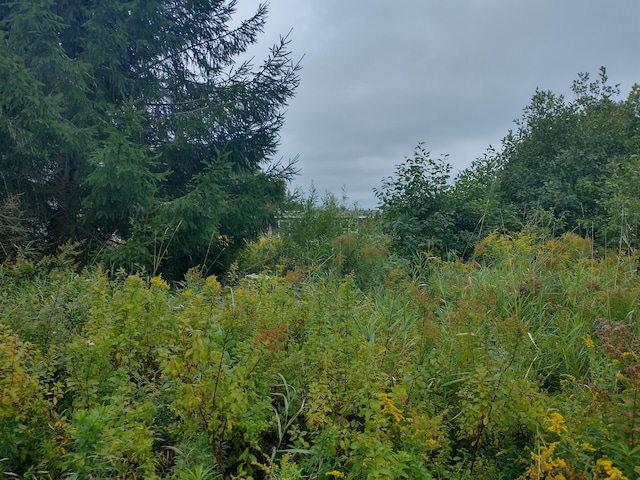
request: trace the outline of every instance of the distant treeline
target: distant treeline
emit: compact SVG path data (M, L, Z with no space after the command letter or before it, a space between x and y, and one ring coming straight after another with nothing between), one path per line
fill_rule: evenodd
M536 91L515 128L504 137L501 150L490 149L452 180L451 169L445 158L433 159L422 144L417 147L414 155L398 166L394 176L386 179L376 192L383 214L384 229L392 235L394 247L408 255L421 249L445 256L469 256L477 242L492 231L517 231L525 226L542 229L554 235L570 232L591 238L599 245L615 245L627 249L637 245L640 217L640 86L634 85L626 99L620 99L618 86L609 86L605 69L601 68L598 79L591 81L588 74L581 74L573 84L574 99L569 100L550 91Z

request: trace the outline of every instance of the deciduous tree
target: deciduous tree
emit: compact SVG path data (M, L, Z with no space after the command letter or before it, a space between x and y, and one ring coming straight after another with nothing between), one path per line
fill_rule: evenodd
M609 84L605 69L601 68L599 77L592 82L588 74L580 74L572 88L575 98L570 101L549 91L536 91L515 131L509 133L503 143L503 165L499 177L499 192L504 203L512 206L519 216L522 223L529 223L540 217L540 212L545 212L555 232L573 231L585 235L597 235L607 230L608 216L603 205L612 205L606 198L612 194L604 185L613 185L609 180L632 156L637 154L640 122L630 107L633 95L627 100L619 100L619 88Z
M452 167L445 158L433 159L422 143L416 147L413 157L408 157L396 167L395 176L383 179L380 189L374 190L382 212L382 220L385 230L391 234L393 246L408 256L420 250L442 253L451 250L455 242L454 219L450 201L451 185L449 181Z

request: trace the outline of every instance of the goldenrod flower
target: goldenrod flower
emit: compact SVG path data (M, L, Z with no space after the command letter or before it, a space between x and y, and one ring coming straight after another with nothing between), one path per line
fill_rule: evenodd
M568 468L567 462L563 459L554 457L555 450L560 442L554 442L547 446L543 445L539 447L539 453L531 453L533 464L526 470L524 478L528 478L532 480L536 480L543 478L566 479L564 474ZM549 474L542 477L541 474Z
M327 472L326 475L329 476L333 476L337 478L344 478L345 476L345 474L337 470L332 470L334 471Z
M401 422L404 418L400 409L399 409L394 405L392 400L388 394L382 392L379 396L379 400L381 405L381 409L383 413L386 413L391 415L397 423Z
M618 468L614 467L612 462L605 457L601 458L596 461L597 471L597 478L602 478L605 480L628 480L628 478L622 474L622 473Z
M163 290L169 290L169 286L167 282L160 276L155 276L150 279L151 286Z
M588 334L587 334L582 337L582 338L587 348L592 349L596 346L595 345L590 335Z
M558 412L554 411L549 414L544 420L544 424L548 424L547 429L549 431L561 435L567 432L568 428L566 427L564 419L562 415Z
M438 447L438 443L435 439L431 438L429 439L427 439L425 443L427 447L428 448L432 450Z
M215 275L211 275L205 279L205 285L207 288L207 293L211 294L212 295L217 295L221 290L221 285L218 281Z

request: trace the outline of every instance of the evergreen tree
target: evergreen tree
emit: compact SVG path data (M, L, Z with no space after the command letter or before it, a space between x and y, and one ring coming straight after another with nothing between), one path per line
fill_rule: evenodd
M291 61L287 38L283 38L260 67L240 62L240 56L256 41L267 19L266 5L261 5L252 17L232 26L236 0L135 0L116 2L101 0L28 0L0 3L0 173L2 180L0 199L18 196L27 221L43 248L52 248L71 239L85 241L88 248L104 250L106 240L118 240L120 247L107 249L107 256L116 264L131 268L137 265L177 274L194 265L207 261L206 269L223 253L256 233L265 225L271 210L264 207L284 198L286 182L294 172L291 165L267 169L267 162L276 151L283 110L298 84L298 65Z

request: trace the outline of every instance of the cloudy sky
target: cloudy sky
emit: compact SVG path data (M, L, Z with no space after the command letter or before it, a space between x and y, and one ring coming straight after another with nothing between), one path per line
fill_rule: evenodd
M328 191L340 196L345 190L349 203L372 209L378 204L373 191L421 141L435 158L447 153L455 171L464 169L491 145L497 148L537 88L570 95L570 87L579 72L589 72L595 77L600 66L605 66L611 83L620 85L624 95L640 78L640 0L270 0L266 27L255 57L291 30L291 49L295 60L303 56L300 87L286 114L278 158L288 159L299 155L300 174L292 186L308 191L312 184L321 195ZM238 15L248 17L260 1L256 0L238 0Z

